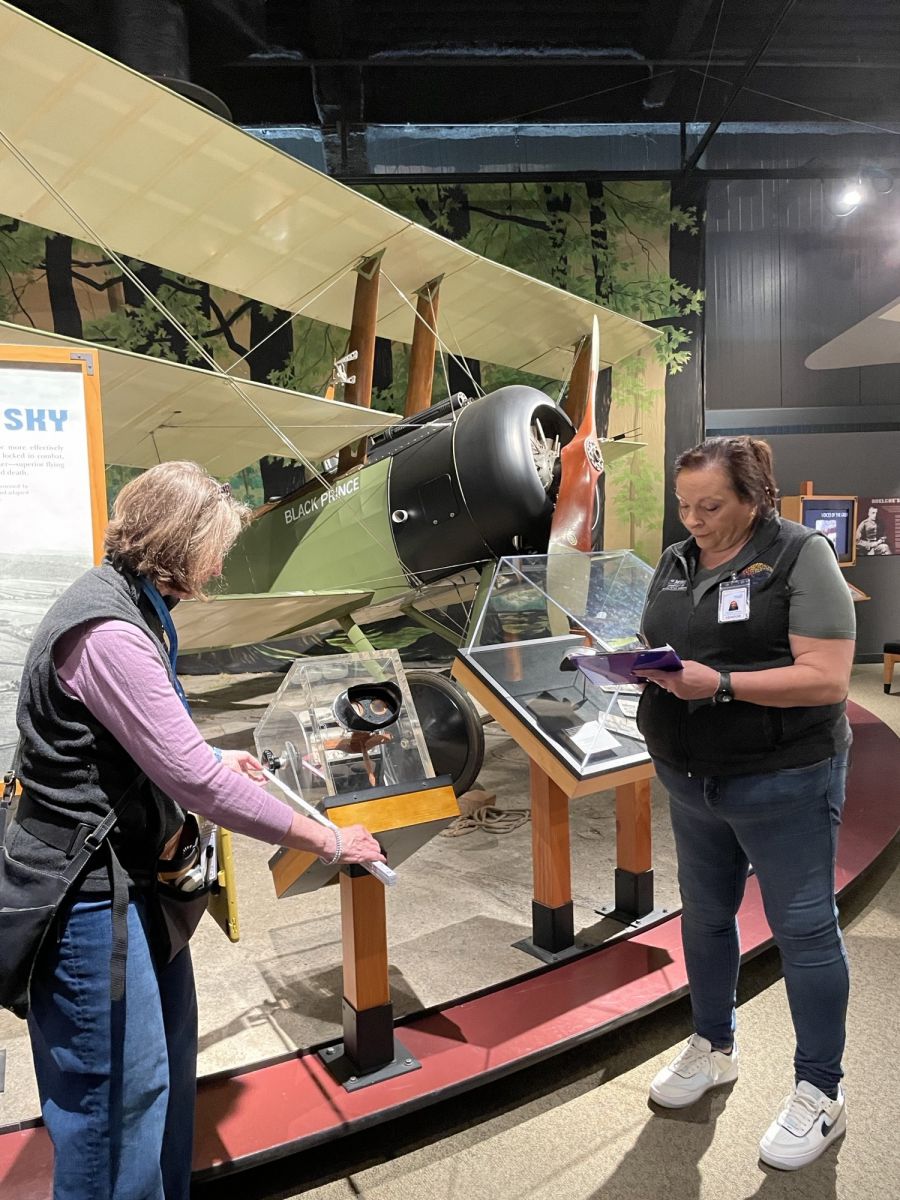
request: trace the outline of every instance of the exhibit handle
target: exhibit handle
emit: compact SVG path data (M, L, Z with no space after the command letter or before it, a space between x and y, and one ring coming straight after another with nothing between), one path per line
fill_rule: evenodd
M328 828L334 830L339 830L338 826L312 805L291 789L270 770L263 768L262 772L268 780L277 785L288 797L295 804L309 817ZM397 873L384 863L376 862L366 862L358 864L387 886L392 886L397 883Z

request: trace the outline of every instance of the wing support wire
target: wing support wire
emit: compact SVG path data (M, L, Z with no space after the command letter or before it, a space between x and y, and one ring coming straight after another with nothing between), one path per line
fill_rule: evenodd
M257 417L288 448L291 457L302 463L312 477L325 488L331 487L331 482L297 446L284 430L266 414L241 385L240 381L226 371L200 341L183 325L169 308L154 294L116 251L110 247L91 225L46 178L39 169L0 128L0 141L20 164L84 231L90 241L97 245L210 367L213 372L226 380L229 386ZM385 553L393 555L394 549L386 544L364 523L365 534ZM335 284L337 280L357 267L356 259L330 280L323 291Z

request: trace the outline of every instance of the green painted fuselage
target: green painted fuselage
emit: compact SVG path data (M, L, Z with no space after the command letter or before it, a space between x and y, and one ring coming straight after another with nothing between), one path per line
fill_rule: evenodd
M292 497L258 516L243 534L226 561L221 591L228 593L314 592L344 590L373 591L372 604L387 600L409 589L409 582L397 556L389 518L388 483L391 459L384 459L341 479L334 484Z

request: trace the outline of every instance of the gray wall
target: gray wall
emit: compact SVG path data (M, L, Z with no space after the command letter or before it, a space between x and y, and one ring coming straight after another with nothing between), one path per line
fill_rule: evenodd
M812 479L817 492L825 494L845 494L863 496L900 495L900 432L869 432L853 434L835 433L765 435L775 454L776 475L782 495L796 495L803 480ZM900 556L880 557L864 556L845 572L848 581L870 596L870 600L856 605L858 627L857 656L864 661L880 659L884 640L900 640Z
M834 216L836 184L817 181L761 180L710 183L707 215L706 410L897 403L900 393L900 365L811 372L803 363L808 354L855 323L900 295L900 185L889 195L875 195L848 217Z
M900 192L877 196L851 216L840 218L832 212L834 185L813 181L743 181L711 184L708 198L705 410L708 433L746 432L765 437L775 450L777 479L782 494L797 494L801 482L811 478L818 493L900 496L900 365L811 372L803 363L807 355L843 330L900 295ZM881 657L883 641L900 638L900 556L862 559L846 578L873 598L857 605L859 658L871 661Z

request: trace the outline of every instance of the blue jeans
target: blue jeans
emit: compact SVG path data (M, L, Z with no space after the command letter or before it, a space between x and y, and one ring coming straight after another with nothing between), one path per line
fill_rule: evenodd
M39 964L28 1021L43 1116L55 1149L53 1200L188 1200L190 1182L196 1081L197 1011L190 951L187 947L169 965L157 970L148 944L146 902L141 899L129 903L125 997L114 1005L110 1000L111 911L109 900L83 900L74 905L58 945L48 947Z
M751 862L758 880L766 916L781 955L786 988L796 1037L795 1076L827 1092L840 1082L849 984L849 971L834 898L834 864L845 789L847 754L843 753L812 765L759 774L727 777L689 777L657 762L657 775L669 794L682 902L682 935L696 1032L717 1047L729 1047L734 1036L736 988L740 957L737 915Z

